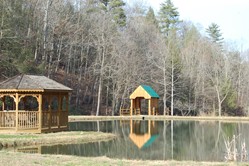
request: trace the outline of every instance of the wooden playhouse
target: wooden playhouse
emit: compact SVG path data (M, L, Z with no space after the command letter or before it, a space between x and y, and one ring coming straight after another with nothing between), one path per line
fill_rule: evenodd
M148 108L148 115L157 115L158 113L158 106L159 96L150 86L144 85L140 85L139 87L135 89L135 90L130 96L130 109L121 109L120 111L120 115L125 115L129 114L130 116L135 115L140 115L142 107L141 106L141 101L144 100L149 103L148 104L147 110Z

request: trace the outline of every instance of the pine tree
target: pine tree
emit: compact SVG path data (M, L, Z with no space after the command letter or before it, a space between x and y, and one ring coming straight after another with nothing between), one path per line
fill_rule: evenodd
M211 23L207 29L206 30L207 34L208 32L209 37L212 42L221 44L222 43L224 38L223 39L221 31L219 27L216 23Z
M170 107L172 117L174 113L174 101L175 91L177 87L177 85L179 81L181 69L181 64L179 56L179 51L177 34L176 32L178 29L178 25L180 22L179 17L179 13L176 8L171 1L172 0L166 0L166 2L162 3L161 6L159 13L159 24L161 32L166 38L166 45L168 53L168 62L167 66L169 67L170 71L168 75L168 80L170 83L170 100L171 105ZM168 82L165 82L165 89L168 89ZM167 100L163 102L167 103ZM165 96L168 94L164 94Z
M126 17L125 12L123 8L124 5L125 7L125 3L121 0L101 0L100 2L102 3L102 7L101 8L108 12L110 12L113 16L113 18L116 23L117 24L121 27L124 27L126 24Z
M158 22L155 15L154 10L153 11L152 7L150 7L146 15L146 20L150 23L156 25L157 28L158 26Z
M172 4L171 0L166 0L166 2L162 3L161 6L159 13L159 25L162 33L167 37L169 36L169 32L172 30L177 30L177 26L180 22L179 17L179 12L178 12L176 7L174 7L173 2Z

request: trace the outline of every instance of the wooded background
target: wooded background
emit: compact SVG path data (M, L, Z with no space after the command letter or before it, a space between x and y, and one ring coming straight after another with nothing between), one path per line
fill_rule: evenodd
M70 113L75 114L116 115L121 107L129 108L129 96L139 84L151 85L160 96L160 114L166 114L167 107L174 110L174 114L182 114L187 115L195 113L201 114L232 115L246 115L249 108L249 72L248 51L243 52L235 45L227 43L222 37L222 31L217 24L213 23L203 31L188 21L180 20L178 10L171 1L167 0L162 4L159 12L155 15L154 10L137 3L131 7L126 5L122 0L0 0L0 81L21 73L44 75L56 80L74 89L70 99Z

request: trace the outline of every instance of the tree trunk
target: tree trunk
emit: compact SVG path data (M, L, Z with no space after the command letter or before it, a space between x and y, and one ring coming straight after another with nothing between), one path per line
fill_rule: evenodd
M100 76L99 81L98 92L97 105L96 116L100 115L99 114L101 101L101 97L102 85L102 76Z
M5 12L4 7L5 3L4 5L5 1L3 1L2 14L1 20L0 31L0 40L1 40L3 36L3 32L4 18L4 10Z
M164 79L164 91L163 102L164 108L163 106L164 110L164 115L166 115L167 105L167 87L166 74L166 70L165 67L163 71L164 77L163 81Z
M59 48L58 53L56 66L55 71L57 72L58 71L61 58L61 54L62 44L63 38L62 36L59 42Z
M174 66L173 62L174 64L173 60L173 56L172 58L172 62L171 66L172 64L171 69L171 116L173 116L174 112L173 114L174 108Z
M44 14L43 25L44 23L43 30L43 53L42 60L45 61L46 64L47 59L46 50L47 46L47 42L48 28L48 16L49 6L51 5L51 1L50 3L51 0L47 0L45 9L44 10L45 13Z
M69 52L69 54L67 64L66 73L69 74L70 70L71 59L72 55L72 45L70 45Z
M97 107L96 116L97 116L99 115L101 100L102 84L103 70L105 58L105 50L103 47L102 52L102 56L101 61L100 72L99 83L98 92Z

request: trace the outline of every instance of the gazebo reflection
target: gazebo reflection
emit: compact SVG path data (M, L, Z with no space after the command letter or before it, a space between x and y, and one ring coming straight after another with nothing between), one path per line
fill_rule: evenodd
M136 120L130 120L130 132L129 137L138 148L141 149L149 147L156 139L159 136L158 133L157 125L156 125L155 121L150 120L146 121Z

